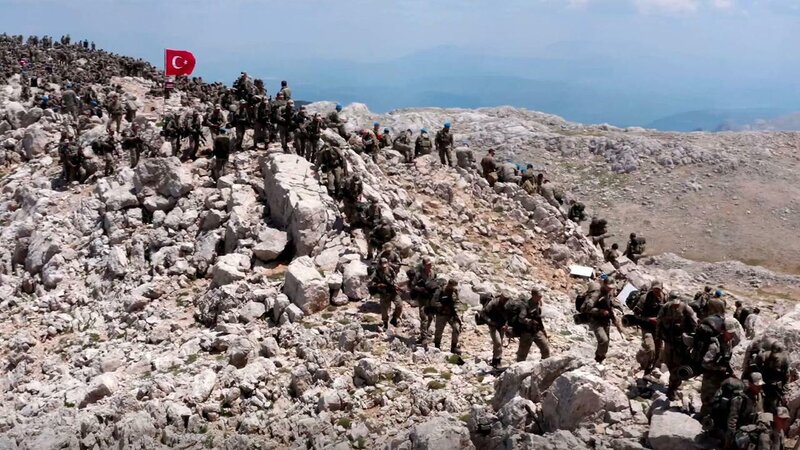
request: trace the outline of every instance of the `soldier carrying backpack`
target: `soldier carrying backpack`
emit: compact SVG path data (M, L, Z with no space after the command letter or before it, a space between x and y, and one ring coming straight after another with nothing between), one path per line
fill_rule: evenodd
M646 245L646 239L643 237L637 237L636 233L631 233L630 238L625 251L623 254L635 264L643 257L644 257Z

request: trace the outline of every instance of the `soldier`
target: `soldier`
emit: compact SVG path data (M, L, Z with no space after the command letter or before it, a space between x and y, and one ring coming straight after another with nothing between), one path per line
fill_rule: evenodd
M326 174L326 185L329 193L332 197L337 199L341 197L346 166L346 161L339 148L325 144L319 154L317 158L316 164L320 172Z
M659 314L666 301L666 296L663 291L663 284L659 281L653 281L649 289L632 308L634 315L640 323L640 327L642 331L642 347L640 353L637 354L637 360L640 364L645 375L648 375L656 366L659 360L663 341L656 338L656 327Z
M80 181L80 169L83 162L83 156L79 146L75 143L73 137L66 132L63 132L60 144L59 145L59 152L64 170L64 177L67 184L73 181Z
M214 139L220 134L220 131L224 126L226 122L225 117L219 104L216 104L212 112L208 117L206 122L210 132L212 139L212 144Z
M294 145L296 153L300 156L308 160L312 160L307 154L306 150L309 138L306 129L306 125L309 123L310 119L306 111L305 106L301 106L298 112L294 116L292 120L294 131Z
M417 138L415 142L415 158L425 155L431 154L433 145L429 136L426 128L421 128L420 134Z
M328 114L327 119L327 126L331 128L336 129L339 134L343 139L347 140L349 137L345 127L347 120L346 118L341 117L341 112L343 108L341 104L337 103L335 107L335 110Z
M382 321L384 330L388 329L389 324L397 326L402 313L402 302L398 294L396 286L396 273L391 267L387 259L381 259L370 282L370 291L378 294L380 298L380 305ZM391 321L389 321L389 310L392 304L394 305Z
M190 116L187 116L186 121L184 125L184 129L189 138L188 154L185 155L180 159L185 160L190 159L194 162L197 158L197 155L203 135L203 119L198 110L194 110Z
M412 134L413 134L412 130L408 129L399 134L399 135L393 142L391 147L401 153L404 157L405 163L409 163L413 162L414 154L414 147L411 141Z
M107 136L104 138L99 138L92 143L92 148L95 154L101 156L105 163L104 174L107 176L113 175L115 171L115 163L116 143L113 138L114 134L113 130L107 128Z
M589 228L589 235L592 239L592 241L595 245L599 246L602 251L605 251L605 239L613 236L614 235L607 232L607 221L604 219L600 219L595 216L592 219Z
M424 257L419 265L407 272L410 298L418 303L420 320L420 330L419 343L426 344L429 336L429 330L433 317L428 313L431 300L436 288L436 275L433 270L432 261L429 257Z
M117 93L112 93L110 96L109 103L107 106L107 110L110 117L107 126L108 131L112 130L112 124L116 124L116 132L120 133L121 123L124 113L124 107L121 102Z
M172 149L172 156L177 156L180 154L181 142L183 135L183 130L179 120L179 116L176 112L175 114L167 115L164 120L163 130L163 134L166 139L170 141Z
M681 384L682 380L679 374L679 369L690 363L689 349L684 340L684 334L692 335L697 327L697 318L692 309L675 293L671 293L669 302L662 307L658 315L655 337L664 343L662 350L662 360L667 366L670 372L667 396L670 400L674 400L678 389Z
M732 316L744 327L745 322L748 316L752 313L752 309L746 306L744 306L741 300L737 300L735 303L736 308Z
M508 302L508 297L504 295L493 296L486 294L481 296L481 301L483 308L480 313L480 317L488 325L490 335L492 342L492 358L491 363L492 367L497 368L502 364L502 342L505 331L507 321L506 310L506 306Z
M72 88L71 84L68 84L66 90L62 94L62 104L66 112L72 116L72 118L77 120L78 114L81 108L80 100L75 92Z
M701 339L705 336L709 336L706 350L702 358L702 368L703 372L700 393L702 404L700 415L705 416L710 413L712 401L724 380L733 375L730 363L733 348L736 344L735 326L733 320L726 320L721 316L715 315L707 318L701 323L694 339ZM710 336L703 328L715 329ZM715 328L719 327L720 320L722 324L722 331L718 333Z
M402 263L402 258L396 250L395 246L390 242L386 242L383 246L381 253L377 257L378 260L385 259L388 261L393 270L398 274Z
M256 103L254 107L253 118L253 126L254 132L253 136L254 144L254 148L257 148L259 144L264 143L266 149L268 138L268 132L270 125L270 107L268 102L261 96L256 96L255 99Z
M378 139L373 131L368 129L362 129L361 132L362 139L364 146L364 153L372 157L373 161L377 162L377 156L379 148L379 144Z
M755 307L750 315L748 315L743 328L747 339L753 339L755 336L755 331L759 317L760 312L760 308Z
M483 176L488 182L490 186L494 186L494 184L498 181L497 166L495 159L495 149L489 149L486 156L483 157L480 163L483 172Z
M444 124L443 128L436 133L435 140L436 147L440 157L440 161L442 165L454 166L454 158L453 154L454 140L453 134L451 132L451 124L448 122Z
M603 253L605 261L611 264L614 268L618 270L620 268L620 264L618 260L620 256L619 250L619 246L617 243L613 243L610 249L606 249Z
M689 305L695 310L699 320L702 320L709 315L707 311L708 306L708 302L712 296L712 286L705 286L703 291L695 293L693 304Z
M289 146L289 142L293 141L294 121L293 123L294 115L294 100L288 100L285 105L279 110L278 121L278 127L281 144L284 153L291 153Z
M636 233L631 233L630 238L625 251L623 254L635 264L637 264L640 259L644 257L646 241L644 237L637 237Z
M602 363L606 359L610 341L610 325L615 322L615 317L614 310L615 306L613 302L614 290L607 275L603 274L601 277L602 282L599 287L591 286L587 292L587 297L582 306L582 312L588 317L590 328L593 332L597 340L597 348L595 354L595 359L598 363Z
M225 128L219 128L219 134L214 138L213 145L214 165L211 176L213 180L217 181L220 177L224 176L225 168L232 150L232 141Z
M132 123L137 115L138 107L135 102L136 97L132 97L125 102L125 120L130 123Z
M390 221L384 218L369 232L368 253L367 258L371 259L376 249L380 249L395 237L396 233Z
M567 215L568 219L578 224L587 219L586 218L585 211L585 206L582 202L571 200L570 203L570 208Z
M128 150L130 157L130 167L135 168L138 164L139 160L144 148L144 142L139 133L139 124L134 123L129 127L123 131L122 135L121 146L123 150Z
M288 87L288 82L284 80L282 81L281 82L281 89L279 90L279 94L282 94L283 98L288 101L292 99L292 91L290 87Z
M537 288L533 288L529 299L521 299L517 302L513 302L508 305L506 309L509 313L508 322L512 329L513 334L519 337L519 345L517 353L517 362L526 360L532 344L535 343L540 351L542 360L549 358L550 352L548 338L543 322L541 309L542 297L541 293Z
M786 387L789 382L789 363L785 348L783 343L775 341L769 349L769 353L764 355L763 359L760 358L756 360L756 366L764 378L765 383L764 392L764 408L766 412L774 413L778 407L782 405Z
M379 148L391 148L393 144L392 138L390 134L390 128L384 128L382 133L379 137Z
M459 296L457 288L458 282L454 279L450 279L444 287L437 289L432 299L431 306L436 312L434 340L434 344L436 348L441 348L441 342L443 333L445 326L449 324L452 332L450 352L457 355L461 354L459 347L459 338L462 326L462 322L458 314L457 308L459 301Z
M523 179L521 186L528 194L533 195L541 194L541 187L544 182L544 174L540 173L534 178Z
M565 195L563 189L558 184L552 183L548 180L545 179L540 189L540 193L548 203L560 212L562 216L566 216L561 208L565 199Z
M724 443L723 448L732 448L735 435L740 428L755 423L758 414L763 412L761 391L763 382L759 373L753 373L750 377L742 380L732 377L725 379L715 394L709 414L703 419L704 428L713 432L723 439Z
M310 161L315 161L319 150L319 142L322 134L322 130L324 127L324 123L321 117L318 113L315 113L311 120L305 127L305 131L307 138L306 158Z
M748 347L745 352L742 366L743 370L743 378L748 376L752 372L760 370L765 360L769 357L772 347L777 341L777 340L771 337L763 337L752 342Z
M228 120L231 126L235 127L235 134L234 149L237 151L243 151L243 142L245 133L250 124L250 115L247 106L247 100L240 100L238 105L232 108L232 109L228 115Z
M363 189L363 183L357 174L352 174L344 180L341 198L343 206L343 212L351 228L358 227L361 223L360 205L364 205L359 202Z

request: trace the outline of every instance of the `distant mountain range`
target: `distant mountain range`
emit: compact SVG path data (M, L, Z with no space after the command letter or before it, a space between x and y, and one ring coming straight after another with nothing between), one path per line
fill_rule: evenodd
M789 131L800 130L800 114L790 114L789 110L769 108L753 108L751 109L739 109L723 110L719 109L690 111L672 115L651 122L644 127L667 131L736 131L750 129L768 129L772 126L777 130L785 130Z
M546 57L518 58L490 55L478 55L454 47L440 47L394 59L372 62L315 59L311 60L259 59L243 64L240 54L215 54L204 64L214 72L204 74L207 78L231 82L243 68L254 76L264 78L271 93L280 79L288 79L297 96L310 101L325 100L366 103L373 112L386 112L398 108L431 106L471 108L508 105L555 114L571 121L590 124L607 123L619 126L639 126L678 131L713 130L744 126L760 119L771 119L793 112L800 103L800 93L791 79L765 79L766 75L741 76L733 77L711 63L706 67L687 67L679 61L661 58L655 54L618 55L581 50L581 42L555 48ZM769 105L764 108L751 108L751 105Z

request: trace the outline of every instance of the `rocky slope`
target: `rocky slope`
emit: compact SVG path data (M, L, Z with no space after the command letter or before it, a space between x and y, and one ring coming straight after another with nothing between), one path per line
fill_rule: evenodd
M647 400L635 379L637 333L613 334L610 355L603 366L592 361L595 340L586 328L572 323L573 295L583 284L569 277L567 265L576 262L600 266L598 255L579 228L564 220L544 201L501 183L492 188L470 168L470 151L458 152L463 167L451 169L426 156L406 167L392 151L376 165L347 150L349 169L364 178L365 196L379 201L383 214L400 230L396 242L408 266L429 255L442 275L459 279L464 306L463 358L413 344L419 327L417 311L407 306L401 325L380 332L377 303L367 292L366 244L362 231L343 228L339 208L323 189L311 164L276 148L235 154L229 173L215 184L209 176L210 159L180 164L163 144L160 156L88 184L59 187L57 157L53 146L62 118L50 111L37 111L17 102L18 88L13 82L0 91L0 108L9 119L0 139L7 162L0 184L0 343L5 372L0 377L0 448L414 448L668 449L714 445L698 440L699 424L682 411L698 410L697 381L684 385L683 401L670 405L660 393ZM723 284L731 296L764 306L759 331L782 338L798 361L800 308L793 302L800 280L740 264L700 264L665 254L644 266L627 265L621 270L637 286L659 278L670 288L690 293L708 283ZM454 121L459 141L481 151L484 145L505 145L506 151L537 142L552 173L568 173L559 160L579 161L589 151L581 145L586 136L544 138L556 130L588 133L555 117L509 109L467 111L401 111L379 119L394 127L433 127L446 115ZM535 285L545 291L545 319L555 356L542 362L536 354L498 374L489 368L491 348L487 329L473 323L480 291L523 293ZM711 165L712 157L688 143L700 138L686 135L682 151L648 139L648 132L607 129L616 138L599 141L594 151L604 167L641 172L667 154L671 163ZM161 101L147 97L149 82L136 79L114 79L128 92L136 92L156 144L155 122ZM345 113L354 125L375 119L360 105L347 106ZM84 145L104 130L101 123L82 137ZM800 386L793 385L792 412L797 415ZM168 112L182 104L179 92L164 106ZM737 163L732 159L715 167L724 172ZM339 141L336 135L326 132L325 141ZM513 345L506 350L505 361L513 357ZM781 135L754 138L781 141Z
M800 134L791 132L669 133L633 128L622 129L606 125L584 125L567 122L555 116L508 107L472 110L428 108L396 111L386 115L371 114L364 105L354 105L348 110L353 126L370 127L375 120L397 132L407 128L437 130L446 120L453 123L457 144L475 150L479 159L488 147L497 149L499 158L525 165L531 163L552 181L560 183L577 198L586 203L594 213L607 218L621 245L631 231L648 236L653 253L672 252L693 260L712 261L738 260L794 274L800 273L796 258L800 246L795 239L785 239L800 231L800 189L794 181L800 166Z

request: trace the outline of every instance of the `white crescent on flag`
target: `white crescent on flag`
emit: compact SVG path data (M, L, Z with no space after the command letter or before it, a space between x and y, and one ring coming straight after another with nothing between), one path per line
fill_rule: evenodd
M172 66L176 69L181 69L186 66L184 65L186 64L181 65L180 66L178 61L183 60L185 64L186 61L186 60L180 56L174 56L172 59Z

